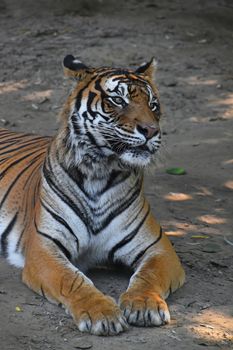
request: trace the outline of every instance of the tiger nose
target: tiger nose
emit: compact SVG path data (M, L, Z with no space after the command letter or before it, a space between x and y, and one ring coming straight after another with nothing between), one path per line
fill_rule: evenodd
M146 139L150 139L157 134L160 130L159 126L153 124L141 123L137 123L136 127L137 131L143 135Z

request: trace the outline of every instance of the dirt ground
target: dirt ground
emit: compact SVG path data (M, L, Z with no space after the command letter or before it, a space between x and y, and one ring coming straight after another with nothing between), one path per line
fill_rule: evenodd
M69 7L61 10L54 1L54 9L44 8L44 2L25 1L26 5L19 7L19 1L0 2L0 78L0 127L51 135L57 130L56 116L69 90L69 83L63 79L61 61L66 54L71 53L81 58L85 63L95 66L106 65L133 67L154 56L158 59L157 83L159 87L164 110L163 126L164 142L160 166L150 171L146 178L146 191L154 212L173 242L186 270L187 280L185 286L168 299L172 317L171 325L159 328L142 328L130 327L129 331L116 337L97 337L80 333L64 310L45 301L21 283L21 271L10 266L1 258L0 265L0 350L73 349L117 350L162 349L233 349L233 343L233 123L233 6L230 0L142 1L130 0L126 2L86 1L73 13ZM98 288L116 298L126 288L128 276L120 271L97 270L89 273ZM167 167L184 167L187 175L175 176L166 173Z

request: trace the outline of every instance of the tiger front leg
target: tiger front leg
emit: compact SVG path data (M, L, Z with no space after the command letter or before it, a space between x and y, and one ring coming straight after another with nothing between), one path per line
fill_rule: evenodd
M85 275L69 262L69 261L57 247L51 242L47 242L45 238L35 234L30 242L30 247L27 251L25 265L23 272L23 281L32 289L49 300L63 305L71 314L78 328L82 332L86 332L98 335L115 335L127 329L127 323L120 309L113 299L101 293Z
M179 288L184 282L185 274L178 257L167 237L161 232L157 236L153 243L148 245L144 250L138 252L134 258L133 264L135 271L131 278L127 291L120 296L120 306L129 324L140 326L159 326L170 322L170 315L168 307L165 301L169 294Z

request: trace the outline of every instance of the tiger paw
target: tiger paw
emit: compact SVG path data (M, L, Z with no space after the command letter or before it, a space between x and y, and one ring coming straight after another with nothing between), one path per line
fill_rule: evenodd
M166 302L161 298L159 294L150 292L148 293L141 293L141 294L129 291L122 294L120 298L120 307L128 323L133 325L145 327L152 326L159 326L170 322L170 314Z
M128 329L128 325L125 317L120 309L111 297L104 297L98 298L94 298L91 300L89 300L89 305L85 306L84 302L81 308L79 304L71 310L71 312L79 330L82 332L85 332L97 335L116 335Z

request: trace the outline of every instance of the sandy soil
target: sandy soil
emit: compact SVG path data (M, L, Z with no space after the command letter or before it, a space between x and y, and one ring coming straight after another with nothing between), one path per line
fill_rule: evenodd
M15 1L11 0L6 4L0 3L0 53L1 57L0 76L0 126L16 130L30 131L43 134L53 134L57 128L56 117L69 89L68 82L64 80L61 65L62 58L69 52L77 55L88 64L95 65L135 66L153 56L157 57L159 64L157 80L164 109L163 131L164 135L164 147L161 166L147 175L146 192L151 202L154 212L175 245L187 273L187 281L184 287L168 299L172 316L172 323L167 327L143 329L131 327L129 331L116 337L98 337L81 334L76 328L71 318L60 308L49 303L35 294L22 284L20 270L11 267L1 258L0 265L0 350L73 349L126 349L130 350L149 349L233 349L233 246L228 242L233 242L232 224L233 220L233 73L232 69L233 51L233 6L231 0L193 1L157 1L149 0L141 1L129 0L124 6L117 2L113 8L109 5L103 10L100 0L93 11L89 0L87 8L74 13L58 11L55 15L45 8L30 6L25 12L22 6L16 12ZM117 298L127 285L128 276L118 271L98 271L89 273L96 285L103 291ZM184 167L188 174L181 176L167 175L166 168L174 166Z

